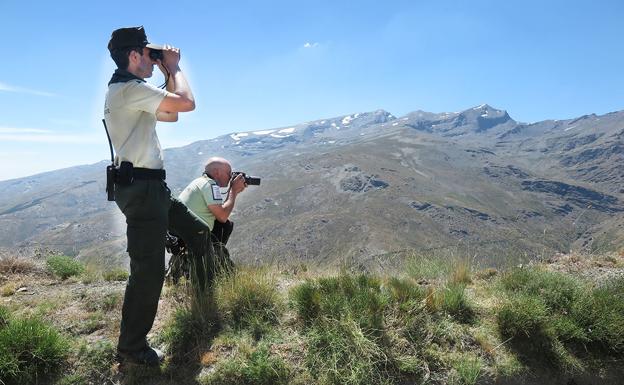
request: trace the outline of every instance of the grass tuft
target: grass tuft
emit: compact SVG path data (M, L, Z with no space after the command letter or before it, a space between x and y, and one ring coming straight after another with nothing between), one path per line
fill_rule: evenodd
M236 385L240 384L267 385L285 385L289 383L292 371L288 364L279 356L271 353L269 348L266 344L262 344L257 347L248 349L239 349L238 353L234 356L216 364L214 371L210 374L200 379L200 383L204 385Z
M462 283L449 283L441 290L440 295L441 309L459 322L468 323L472 322L475 316L475 312L473 306L466 296L466 285Z
M321 385L361 385L390 383L388 375L385 369L389 364L389 360L382 348L375 342L375 338L368 333L354 320L346 318L340 320L329 319L316 323L307 333L308 350L306 358L306 363L309 370Z
M215 291L217 306L225 325L229 326L236 330L248 330L258 339L269 331L273 326L277 325L284 308L283 300L278 290L274 276L264 271L242 270L229 275L224 275L218 279Z
M107 270L102 273L102 276L104 280L109 282L114 281L118 281L122 282L127 280L129 276L129 274L127 270L122 268L112 268L114 269Z
M0 331L0 378L7 384L25 384L42 382L43 379L54 377L60 370L69 352L69 341L49 325L38 318L10 318L6 324Z
M360 327L368 332L379 333L383 328L384 312L387 305L387 298L381 290L381 281L377 278L366 275L355 276L344 274L339 276L320 278L315 282L309 281L295 287L290 294L291 303L297 312L298 317L307 325L311 325L320 318L329 318L338 320L348 317L358 323Z
M501 283L505 291L512 293L523 293L541 298L548 309L556 312L563 311L568 311L575 300L581 296L581 286L579 282L573 278L560 273L543 270L536 268L516 268L503 275L501 279Z
M624 353L624 276L607 282L601 286L596 288L583 296L574 304L571 316L578 327L586 333L586 338L589 343L594 345L598 348L616 354L620 354Z
M455 371L455 376L451 378L451 382L460 385L475 385L481 374L483 366L483 363L480 357L472 354L464 354L452 364Z

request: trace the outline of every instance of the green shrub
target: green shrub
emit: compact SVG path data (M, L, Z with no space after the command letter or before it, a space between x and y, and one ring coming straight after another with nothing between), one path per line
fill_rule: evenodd
M60 369L68 354L69 348L69 342L49 325L36 318L16 318L10 320L6 326L0 330L0 378L7 384L19 383L21 384L36 383L45 378L54 376Z
M217 364L214 371L209 375L199 380L204 385L287 385L291 376L291 370L281 357L271 354L267 346L262 345L250 351L240 352L235 356Z
M284 304L273 276L263 271L239 271L234 274L220 278L216 286L216 300L218 309L226 324L237 330L245 329L250 330L257 339L269 330L271 326L276 325L283 311Z
M127 280L129 276L129 274L127 270L122 268L112 268L114 269L104 271L102 274L104 280L109 282L114 281L120 281L122 282Z
M76 276L82 273L85 269L84 265L80 262L70 257L66 256L52 256L47 258L46 262L49 270L51 272L55 275L64 280L72 276Z

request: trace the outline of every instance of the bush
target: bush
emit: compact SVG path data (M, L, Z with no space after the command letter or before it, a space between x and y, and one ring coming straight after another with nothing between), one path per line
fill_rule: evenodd
M115 269L108 270L104 272L103 273L103 277L105 281L120 281L122 282L127 280L129 276L129 272L125 269L119 268L113 268Z
M84 265L80 262L70 257L66 256L52 256L48 257L46 261L49 271L63 280L64 280L72 276L76 276L82 273L85 269Z
M224 276L218 280L216 287L216 301L219 312L223 318L225 324L237 330L246 329L251 331L254 336L258 338L269 330L271 326L276 325L283 311L283 301L273 276L265 272L239 271L231 275Z
M69 350L69 342L51 327L40 320L35 318L17 319L10 320L6 326L0 330L0 377L6 384L21 384L36 383L47 377L52 377L60 370Z

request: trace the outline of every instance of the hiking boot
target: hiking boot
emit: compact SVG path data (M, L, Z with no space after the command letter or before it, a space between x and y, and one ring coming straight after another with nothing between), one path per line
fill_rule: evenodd
M135 352L127 352L117 351L117 359L121 364L126 363L151 366L157 366L164 360L164 356L163 352L157 349L147 346L145 348L139 351Z

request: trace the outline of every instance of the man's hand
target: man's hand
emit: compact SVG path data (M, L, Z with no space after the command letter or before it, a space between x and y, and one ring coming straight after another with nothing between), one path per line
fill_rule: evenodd
M172 74L179 69L180 49L169 45L164 45L163 50L163 60L158 60L157 63L162 73L167 77L167 71Z
M243 191L247 186L245 182L244 178L242 174L239 174L231 181L230 190L232 193L237 194Z
M194 97L186 79L179 67L180 53L180 49L165 44L163 51L163 60L157 62L160 69L168 80L167 89L171 93L164 98L158 108L158 111L169 113L185 112L195 110L195 102ZM175 120L171 117L166 117L163 119L171 119L166 121L173 121L177 120L177 115Z
M230 184L229 191L226 201L222 204L207 205L208 208L219 222L224 223L227 221L234 207L235 201L238 194L244 190L248 186L246 186L244 178L242 174L238 174L235 178L230 180Z

